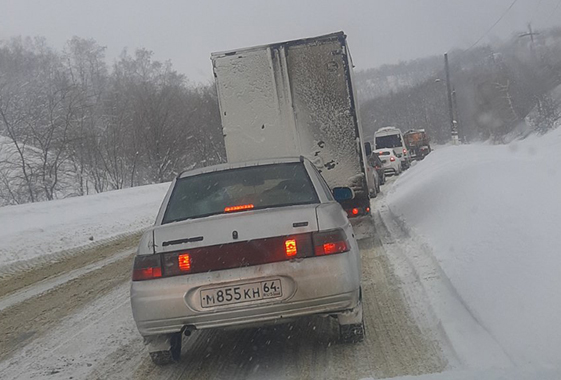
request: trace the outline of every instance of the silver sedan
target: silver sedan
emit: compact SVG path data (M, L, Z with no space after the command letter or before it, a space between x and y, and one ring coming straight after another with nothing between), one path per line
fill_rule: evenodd
M180 358L182 335L189 335L193 330L232 327L239 328L287 322L299 317L314 315L326 315L337 318L340 328L340 339L345 342L362 341L364 334L361 298L361 274L359 249L346 214L337 201L352 198L352 189L336 188L333 193L313 165L303 157L246 163L217 165L183 173L173 181L160 209L154 226L143 234L134 263L131 290L132 311L139 331L144 338L153 361L157 364L166 364Z

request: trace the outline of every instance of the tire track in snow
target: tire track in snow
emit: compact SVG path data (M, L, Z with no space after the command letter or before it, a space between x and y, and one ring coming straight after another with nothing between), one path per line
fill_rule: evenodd
M88 246L61 252L43 257L23 263L17 263L12 266L0 269L0 297L8 295L16 291L36 283L100 261L114 256L116 253L124 250L131 249L137 245L141 234L137 232L116 237Z
M135 252L132 250L128 250L118 254L78 269L72 270L70 272L62 274L58 276L43 280L10 294L7 296L0 298L0 312L10 307L46 292L69 281L76 279L88 273L125 258L132 255Z
M108 293L115 287L129 280L132 262L130 256L101 268L90 272L80 277L67 282L39 296L31 298L5 309L0 312L0 360L5 360L31 341L46 334L50 330L58 326L64 318L75 313L81 308Z

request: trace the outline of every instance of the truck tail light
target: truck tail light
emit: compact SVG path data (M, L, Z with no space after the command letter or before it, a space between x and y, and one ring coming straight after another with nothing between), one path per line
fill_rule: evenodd
M287 257L291 257L296 256L297 252L297 244L295 239L289 239L285 241L285 247L286 255Z
M134 260L132 280L137 281L153 279L162 277L162 272L161 259L160 255L137 255Z
M315 255L318 256L334 254L341 253L349 251L349 244L346 238L345 232L341 229L331 231L315 233L313 236Z

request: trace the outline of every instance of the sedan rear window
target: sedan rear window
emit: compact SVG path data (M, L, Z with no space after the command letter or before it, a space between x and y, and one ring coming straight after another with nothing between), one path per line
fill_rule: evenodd
M234 169L202 174L183 178L177 180L163 218L162 224L188 219L244 210L306 204L319 203L319 199L303 164L299 163L265 165Z

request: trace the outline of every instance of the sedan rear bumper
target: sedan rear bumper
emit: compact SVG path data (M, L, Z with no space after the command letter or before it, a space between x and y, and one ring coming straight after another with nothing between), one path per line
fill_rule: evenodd
M322 315L336 314L356 308L359 304L359 289L352 292L313 300L265 305L250 309L209 313L183 318L175 318L138 322L137 326L141 335L146 336L167 334L181 331L184 326L193 329L228 328L240 328L288 322L295 318L312 315Z
M141 336L147 336L179 332L186 326L191 329L199 329L237 327L283 322L287 319L316 314L338 314L356 308L360 303L360 260L357 246L353 244L353 248L349 252L301 260L280 262L250 267L143 281L133 281L131 288L131 304L134 318ZM201 292L211 287L236 286L245 283L276 279L282 283L282 296L270 299L263 299L251 302L221 306L205 307L201 304Z

